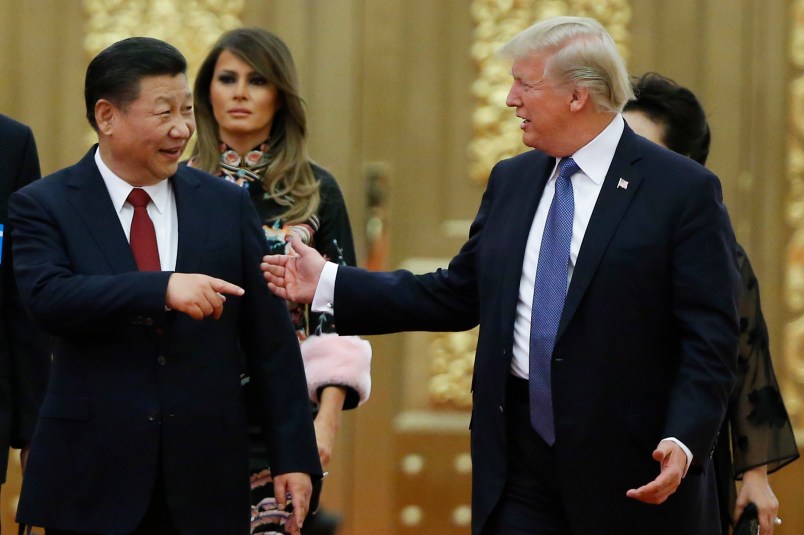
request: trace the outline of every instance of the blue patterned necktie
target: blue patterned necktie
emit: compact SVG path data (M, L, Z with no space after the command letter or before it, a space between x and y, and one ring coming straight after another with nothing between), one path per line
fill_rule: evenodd
M574 208L574 202L571 176L580 170L572 158L563 158L559 164L559 174L555 184L555 194L549 209L542 239L535 282L531 321L529 369L529 391L531 424L548 445L553 445L555 441L551 380L551 361L560 318L562 313L567 289L570 247Z

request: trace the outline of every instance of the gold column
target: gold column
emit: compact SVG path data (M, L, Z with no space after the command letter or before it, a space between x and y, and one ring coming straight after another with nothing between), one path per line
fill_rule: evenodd
M804 413L802 409L802 396L804 392L804 0L795 0L793 7L790 47L791 79L789 87L790 107L788 129L788 194L785 201L785 220L790 229L786 250L786 270L784 300L789 320L784 329L783 348L783 369L779 373L783 391L787 394L785 403L795 426L800 430L804 424Z
M201 60L214 42L223 32L241 25L244 0L84 0L84 7L88 20L85 41L85 49L89 57L93 57L105 47L121 39L133 36L148 36L158 38L169 42L181 50L188 60L191 72L200 65Z

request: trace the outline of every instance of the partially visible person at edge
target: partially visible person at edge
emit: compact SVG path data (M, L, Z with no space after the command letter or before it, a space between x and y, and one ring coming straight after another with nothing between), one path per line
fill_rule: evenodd
M285 253L288 247L286 239L292 233L336 264L353 266L356 262L351 228L343 196L333 176L309 159L306 147L307 123L303 101L299 94L297 73L290 51L282 40L269 31L257 28L240 28L225 33L213 47L202 64L195 82L195 110L198 127L198 140L188 165L220 176L245 188L258 212L272 253ZM288 302L304 359L309 394L316 411L314 424L322 466L326 469L331 459L342 411L361 404L369 398L371 347L366 340L338 335L331 315L309 313L307 305ZM269 462L262 447L255 443L252 450L253 529L258 532L277 529L272 500L266 500ZM338 520L323 510L308 519L303 532L307 535L333 533Z
M89 62L85 79L86 116L99 139L80 162L30 184L12 195L8 216L14 227L14 266L23 304L55 340L50 378L33 437L17 515L19 523L44 527L48 535L245 535L249 533L248 410L258 415L276 472L274 484L281 507L291 501L294 511L288 522L291 533L300 533L312 493L311 479L321 477L300 352L284 302L269 293L258 265L268 249L257 215L245 191L203 172L178 165L195 126L191 92L187 82L185 57L173 46L157 39L134 36L110 45ZM250 400L244 396L240 378L244 369L258 386Z
M29 127L6 116L0 114L0 159L3 163L0 173L0 303L2 318L0 322L0 484L5 482L9 447L20 449L20 460L24 471L30 441L47 381L50 358L50 337L31 321L21 305L13 272L11 241L12 230L8 224L8 202L12 193L40 177L40 170L37 149L33 133Z
M740 310L740 340L738 358L738 379L714 454L723 534L727 535L747 504L753 501L759 509L760 535L772 535L778 508L778 502L768 482L768 475L799 457L793 429L781 396L771 360L767 327L761 308L758 282L744 249L738 244L737 255L741 279ZM635 98L626 104L623 115L626 121L635 132L656 143L705 165L708 156L711 137L710 130L703 107L691 91L656 73L648 73L633 82ZM736 492L735 479L742 479L740 493Z
M735 382L738 338L738 280L734 237L717 177L694 161L664 149L633 133L619 113L632 95L628 73L611 35L593 18L560 17L544 20L519 33L502 48L512 61L512 85L506 101L520 119L524 143L535 149L496 164L465 244L446 269L418 276L403 270L382 274L328 263L312 249L292 237L295 255L264 256L263 267L271 289L280 296L313 303L313 310L332 310L341 333L375 334L412 330L455 331L481 325L474 368L471 434L473 464L472 533L494 535L646 535L714 535L720 531L711 454Z

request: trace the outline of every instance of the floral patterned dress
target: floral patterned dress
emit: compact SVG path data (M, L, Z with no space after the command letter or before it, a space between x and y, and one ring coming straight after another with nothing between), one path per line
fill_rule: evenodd
M728 535L736 500L735 478L741 479L743 473L758 466L767 465L768 473L774 472L799 457L793 429L783 402L774 371L769 348L769 338L767 328L761 308L758 282L744 250L738 245L738 263L741 275L740 316L740 339L738 361L738 381L731 398L728 412L714 454L723 533Z
M260 147L247 154L242 162L234 151L224 150L221 161L221 177L247 189L260 217L271 254L285 254L289 248L286 238L295 233L307 245L313 247L327 259L338 264L354 266L356 262L353 238L344 198L334 177L324 169L311 163L311 167L320 187L320 203L316 213L305 222L288 225L280 218L288 207L279 203L264 191L259 180L260 173L265 164ZM332 316L310 312L309 305L287 301L292 321L301 345L312 408L315 413L320 391L327 386L343 386L347 393L343 409L352 409L366 401L370 393L370 363L371 351L368 342L357 337L339 337ZM273 494L273 482L270 476L270 466L263 436L258 426L250 428L252 487L252 533L283 534L282 525L289 514L278 510ZM315 532L316 517L308 516L303 533ZM311 511L316 504L320 487L316 484ZM243 376L243 383L248 397L248 377Z

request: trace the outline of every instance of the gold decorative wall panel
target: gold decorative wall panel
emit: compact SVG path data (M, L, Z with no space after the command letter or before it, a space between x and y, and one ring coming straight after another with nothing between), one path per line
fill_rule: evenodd
M225 31L241 25L244 0L84 0L84 8L88 18L85 49L89 57L93 57L105 47L121 39L133 36L149 36L168 41L182 51L188 61L190 73L194 73L206 53L218 37Z
M467 410L471 409L471 383L473 371L474 355L477 345L479 330L476 328L470 331L454 333L440 333L435 335L430 347L431 353L430 357L432 375L429 382L428 389L429 399L432 404L441 408L453 408Z
M514 35L540 20L559 15L588 16L596 19L608 29L626 59L628 58L628 25L631 19L631 10L627 0L472 0L471 11L475 25L471 56L479 74L472 88L476 103L472 118L473 135L468 150L470 163L469 174L474 181L485 183L494 164L501 159L510 157L527 149L521 142L521 132L514 114L505 104L506 97L510 84L510 66L497 57L497 51Z
M800 430L804 425L804 412L801 407L804 394L804 0L795 0L793 7L793 12L790 45L790 59L792 76L789 90L790 106L789 110L788 155L788 195L785 208L785 219L791 230L786 253L786 274L784 298L790 321L786 324L784 332L784 367L792 373L781 373L782 388L786 395L785 402L796 427Z

